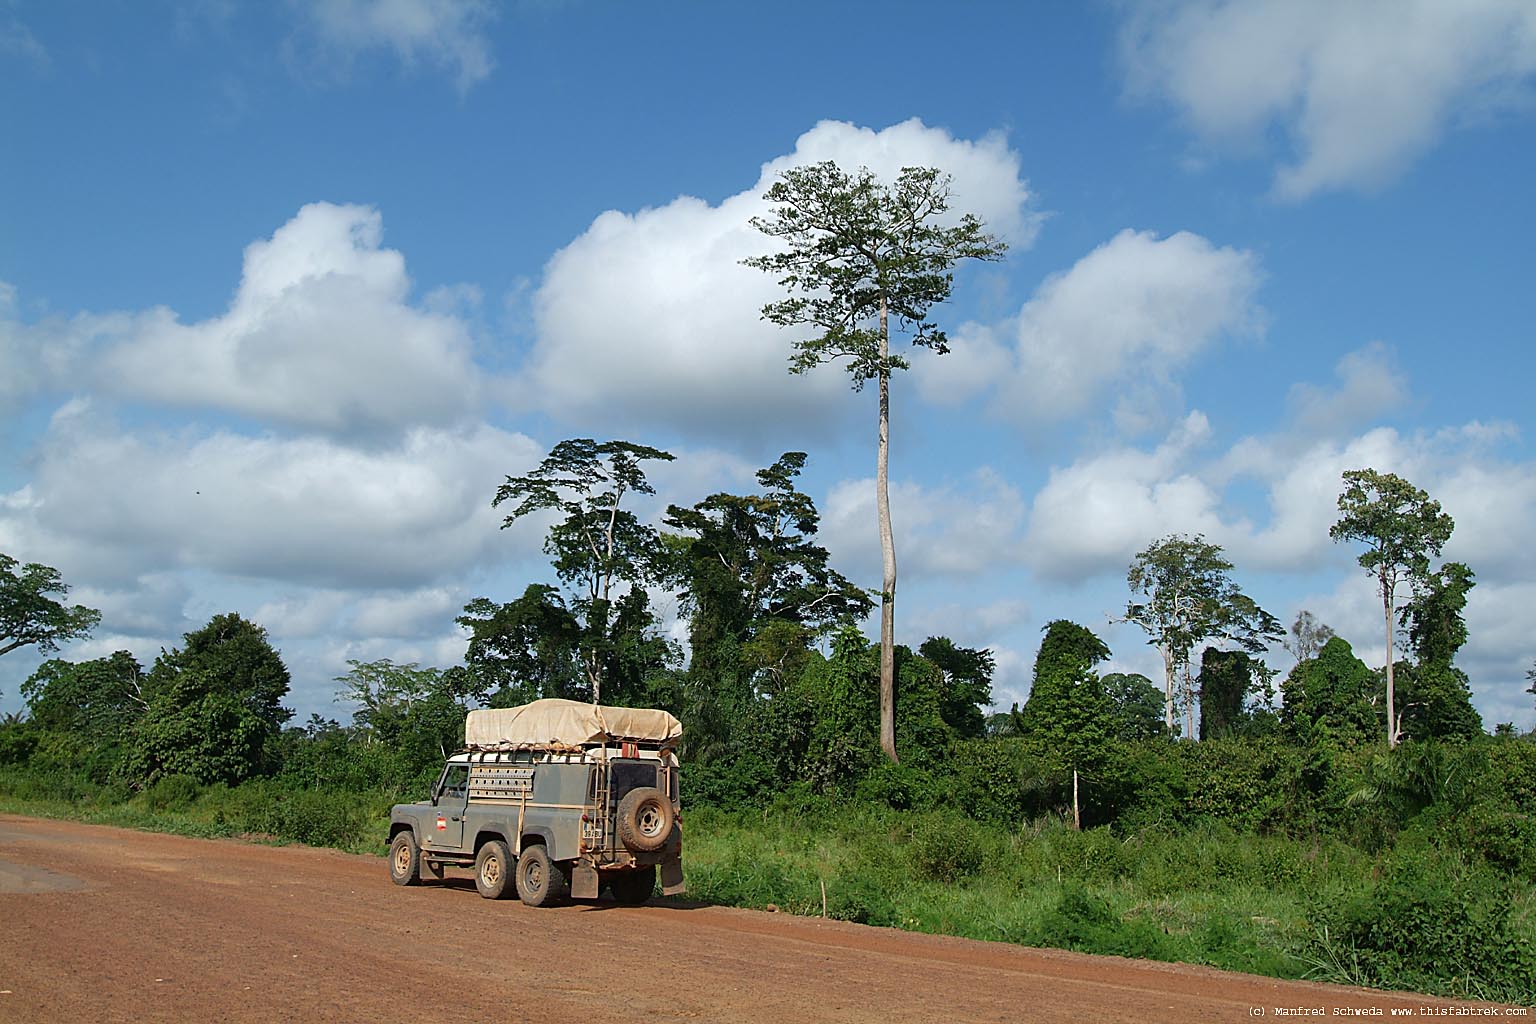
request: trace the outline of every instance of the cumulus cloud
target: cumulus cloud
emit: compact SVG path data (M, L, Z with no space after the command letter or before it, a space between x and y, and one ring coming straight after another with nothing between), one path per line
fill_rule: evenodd
M1026 546L1031 567L1046 577L1061 580L1077 580L1103 573L1123 573L1135 553L1151 542L1170 533L1224 534L1219 493L1191 467L1192 457L1211 437L1210 425L1203 414L1193 411L1159 446L1149 452L1125 446L1082 459L1069 466L1052 470L1044 487L1035 495L1030 511Z
M991 469L982 468L964 485L953 484L932 488L910 481L892 483L890 497L900 579L908 581L938 577L964 577L1021 560L1021 534L1025 504L1020 492ZM877 588L882 575L873 478L846 480L833 486L822 506L821 541L833 556L833 563L859 585Z
M201 438L162 434L142 438L125 433L78 401L58 414L38 456L33 478L22 488L0 497L0 550L36 551L62 565L89 564L97 580L128 580L149 571L179 569L344 588L421 586L465 572L512 545L497 532L501 517L488 506L494 486L505 474L531 469L541 452L529 438L482 425L458 431L417 427L392 446L362 451L319 438L248 437L220 431Z
M1344 356L1335 367L1338 387L1328 388L1304 382L1294 385L1290 390L1288 403L1300 434L1330 436L1399 409L1409 398L1408 385L1389 348L1379 341Z
M1039 223L1016 155L999 135L969 142L912 119L879 132L827 120L801 136L792 152L767 163L753 186L716 204L684 195L664 206L632 213L608 211L550 260L532 304L537 343L526 368L530 399L560 418L622 430L637 423L662 424L690 434L729 432L752 439L794 424L821 424L843 414L847 376L830 365L799 378L787 374L791 335L760 320L760 307L780 296L779 286L766 274L740 265L742 259L765 252L770 240L749 225L750 217L767 212L761 196L781 170L830 158L849 168L863 165L888 178L907 165L941 166L954 176L955 211L973 212L1016 245L1028 245Z
M482 383L472 360L467 329L459 318L411 306L404 257L382 246L381 215L367 207L312 203L270 237L247 246L241 283L225 315L186 325L164 307L140 313L77 316L67 327L76 351L88 345L97 355L76 371L90 377L100 393L167 405L224 410L262 421L333 434L374 434L422 424L444 426L464 421L477 407Z
M1023 422L1057 422L1091 407L1112 384L1122 395L1115 414L1122 428L1134 433L1154 420L1168 393L1177 391L1173 375L1189 361L1224 336L1255 332L1263 318L1253 299L1260 280L1256 257L1251 252L1216 246L1204 238L1183 231L1162 239L1152 233L1125 230L1087 255L1066 271L1045 281L1012 322L992 328L972 326L960 331L951 354L926 361L918 384L928 399L955 403L995 384L994 408L1002 415Z
M1431 0L1374 0L1352 3L1312 0L1177 0L1132 8L1122 35L1122 52L1133 93L1164 96L1182 112L1200 137L1216 145L1254 144L1274 125L1291 141L1291 161L1277 170L1275 192L1285 199L1302 199L1323 190L1380 186L1435 143L1461 115L1496 108L1527 89L1536 68L1536 8L1524 0L1470 0L1449 4Z
M487 31L498 10L487 0L305 0L293 3L293 10L324 55L337 57L348 63L364 52L376 50L391 51L408 69L423 63L454 73L461 92L489 76L495 66Z

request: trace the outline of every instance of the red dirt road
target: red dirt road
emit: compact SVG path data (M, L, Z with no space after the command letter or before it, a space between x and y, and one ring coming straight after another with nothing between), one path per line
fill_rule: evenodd
M1445 1001L1265 979L1204 969L1039 950L717 907L577 905L542 910L480 899L467 879L404 889L389 884L384 860L316 849L202 840L0 815L0 1021L544 1021L653 1022L677 1019L785 1024L803 1021L891 1022L1244 1021L1285 1008L1315 1008L1335 1020L1334 1008L1415 1008Z

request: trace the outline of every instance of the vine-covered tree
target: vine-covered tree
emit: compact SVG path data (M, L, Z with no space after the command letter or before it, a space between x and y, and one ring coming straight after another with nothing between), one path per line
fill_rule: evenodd
M99 611L79 605L65 605L60 599L66 597L70 589L57 569L37 563L22 564L8 554L0 553L0 656L28 645L34 645L44 652L55 652L61 644L84 637L101 620Z
M1464 563L1447 562L1438 570L1429 574L1411 600L1400 611L1400 624L1407 629L1409 645L1415 658L1398 690L1403 735L1418 739L1458 737L1470 738L1483 733L1482 719L1472 704L1469 679L1453 662L1469 635L1464 616L1468 593L1475 585L1474 574Z
M1281 724L1290 736L1304 745L1313 746L1326 737L1347 744L1366 741L1375 731L1379 716L1374 699L1375 679L1370 669L1354 655L1350 645L1336 635L1326 642L1316 656L1295 665L1282 688Z
M996 661L990 650L969 648L957 645L947 637L930 637L919 647L919 654L937 668L941 674L939 707L944 721L960 738L979 738L985 734L986 724L983 709L992 702L991 683Z
M893 184L882 183L867 167L851 174L829 161L785 170L764 196L773 207L769 217L753 217L752 225L783 244L775 252L746 260L745 264L774 274L791 296L763 307L763 318L781 326L809 328L811 336L795 339L790 371L801 374L825 362L846 361L855 392L872 380L878 388L876 503L883 562L880 673L881 716L880 743L887 757L896 762L894 616L897 570L888 494L890 381L892 373L910 364L891 349L892 328L906 334L911 344L947 353L948 338L929 317L932 308L950 296L954 265L965 259L996 260L1003 255L1005 244L987 234L974 214L948 219L952 178L933 168L905 167Z
M1104 758L1105 746L1112 730L1110 704L1094 667L1112 653L1099 637L1081 625L1065 620L1055 620L1044 627L1044 637L1035 662L1031 692L1020 714L1022 730L1042 739L1072 777L1072 804L1075 826L1080 827L1079 779L1082 772L1092 774Z
M1171 535L1148 546L1136 556L1128 571L1128 583L1134 599L1128 604L1125 619L1142 627L1162 656L1165 672L1164 723L1169 735L1174 735L1176 688L1181 682L1185 736L1194 736L1193 690L1190 665L1191 652L1199 644L1214 639L1230 641L1249 653L1258 654L1283 635L1279 622L1239 589L1229 576L1233 567L1219 547L1200 536Z
M1339 518L1329 531L1335 541L1349 540L1366 543L1366 549L1358 558L1359 565L1375 578L1384 613L1386 660L1385 704L1388 747L1396 745L1402 724L1396 714L1393 658L1396 599L1400 585L1421 586L1429 574L1431 555L1438 556L1454 530L1454 522L1428 494L1399 476L1367 468L1343 472L1344 487L1338 499Z
M1242 729L1247 719L1246 708L1248 698L1255 689L1255 676L1262 665L1246 651L1226 651L1208 647L1203 651L1198 679L1200 706L1199 735L1201 740L1233 736Z
M494 508L511 501L516 504L503 523L504 530L528 515L551 510L565 516L552 526L544 544L559 578L577 591L571 606L582 623L580 657L594 703L602 701L605 672L618 663L629 664L634 648L655 638L624 634L621 629L647 631L655 624L644 598L630 598L622 608L616 606L615 588L627 584L631 593L669 578L670 564L657 531L622 505L627 496L656 493L645 477L644 462L674 460L672 455L659 449L620 440L597 442L588 438L572 438L558 443L533 472L523 476L508 476L492 502Z

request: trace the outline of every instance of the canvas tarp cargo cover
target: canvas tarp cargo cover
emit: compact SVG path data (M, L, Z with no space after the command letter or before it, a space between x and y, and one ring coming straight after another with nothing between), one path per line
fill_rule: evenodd
M665 746L674 744L682 735L682 726L673 715L662 710L608 707L561 699L543 699L521 706L502 709L484 709L469 711L466 721L466 745L475 748L509 748L533 746L578 746L612 740L628 740Z

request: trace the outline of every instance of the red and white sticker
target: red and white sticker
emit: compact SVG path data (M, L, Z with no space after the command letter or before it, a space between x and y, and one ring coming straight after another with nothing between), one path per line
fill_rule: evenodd
M439 814L436 819L436 828L440 831L446 831L446 820L443 815Z

